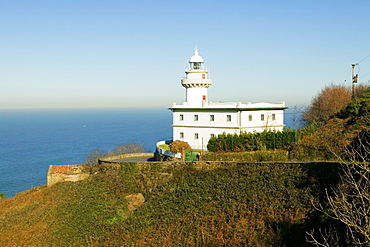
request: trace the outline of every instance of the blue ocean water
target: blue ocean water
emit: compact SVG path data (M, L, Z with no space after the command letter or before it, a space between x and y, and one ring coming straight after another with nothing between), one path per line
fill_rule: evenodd
M46 183L46 176L49 165L76 164L84 163L87 153L96 148L101 148L107 151L111 150L118 145L126 144L131 142L142 143L150 152L154 152L156 142L165 139L170 139L172 135L172 113L166 109L137 109L133 110L121 109L101 109L97 110L0 110L0 193L4 192L7 197L11 197L20 192ZM286 127L294 127L288 110L285 120Z
M17 193L46 183L46 176L49 165L74 164L80 164L85 161L87 153L96 148L101 148L107 151L111 150L118 145L126 144L131 142L142 143L150 152L154 152L156 141L170 138L172 134L172 113L165 108L148 110L139 109L133 110L122 109L118 110L105 109L93 110L0 110L0 193L4 192L7 197L12 197Z

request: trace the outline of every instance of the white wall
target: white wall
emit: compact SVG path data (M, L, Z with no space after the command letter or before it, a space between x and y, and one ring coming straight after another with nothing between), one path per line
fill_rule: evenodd
M178 127L174 127L173 130L173 134L174 140L181 140L187 142L195 149L207 149L207 145L210 138L212 133L216 136L225 132L231 134L238 133L239 130L235 129L210 128L200 128ZM184 133L184 138L180 138L180 132ZM195 134L197 133L198 135L198 139L195 139Z
M241 111L237 112L234 110L228 111L224 110L216 111L199 111L195 110L185 110L181 111L177 110L173 113L173 140L180 140L188 142L195 149L207 149L207 145L212 133L216 136L223 133L238 134L242 131L249 132L262 132L267 128L270 130L276 130L280 131L283 130L283 110L271 110ZM261 120L261 114L264 114L264 121ZM272 114L275 114L275 120L272 120ZM211 115L214 115L214 121L211 121ZM252 115L252 121L249 121L249 115ZM198 115L198 121L195 120L195 115ZM181 138L181 133L183 133L183 138ZM196 134L198 134L198 139L196 139ZM182 115L182 121L180 116L180 115Z
M186 101L188 105L195 106L202 106L203 96L204 94L206 97L206 99L208 99L207 90L207 88L187 88L186 91Z
M284 111L282 110L261 110L257 111L245 111L241 112L241 127L245 130L246 130L250 129L251 130L246 132L251 132L255 131L259 132L265 130L279 130L279 131L283 130L284 122L283 124L284 118ZM261 117L262 113L264 115L264 119L262 122ZM253 116L252 117L252 121L249 120L249 115ZM273 115L273 114L275 115L275 120Z
M238 113L236 112L231 112L227 113L223 112L216 112L192 111L185 111L181 112L174 112L173 115L173 123L174 125L197 126L202 126L215 127L213 126L222 127L238 127ZM227 115L231 115L231 121L227 121ZM198 120L197 122L193 116L198 115ZM211 121L210 116L213 115L214 117L214 121ZM183 121L180 120L180 115L183 115Z

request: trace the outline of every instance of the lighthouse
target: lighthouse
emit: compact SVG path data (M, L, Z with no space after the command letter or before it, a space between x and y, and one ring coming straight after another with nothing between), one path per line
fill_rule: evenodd
M169 108L173 113L173 140L179 140L188 142L193 149L207 149L208 142L211 138L224 133L229 134L239 134L245 132L282 131L284 127L284 119L285 101L279 104L267 103L262 102L258 103L224 102L220 101L214 102L209 101L207 90L212 84L209 74L209 70L205 68L203 59L196 47L192 56L190 57L188 66L185 71L186 77L181 79L181 84L186 90L185 102L181 105L175 103Z
M204 60L199 54L197 47L195 47L194 55L190 57L188 69L184 72L186 73L186 77L181 80L182 86L186 88L186 95L185 104L191 106L200 107L206 105L208 98L207 89L212 85L212 81L209 77L208 70L204 66Z

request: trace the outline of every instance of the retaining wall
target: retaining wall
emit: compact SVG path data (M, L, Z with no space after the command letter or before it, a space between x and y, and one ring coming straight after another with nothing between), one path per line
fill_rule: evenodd
M127 154L122 154L118 155L110 156L103 157L98 159L98 163L107 162L114 160L118 160L126 158L137 157L153 157L153 153L125 153Z
M156 152L159 154L161 154L168 157L178 158L181 159L181 153L174 153L164 149L160 148L160 145L167 144L168 144L169 141L168 141L161 141L156 143ZM170 141L171 142L172 142L172 140Z

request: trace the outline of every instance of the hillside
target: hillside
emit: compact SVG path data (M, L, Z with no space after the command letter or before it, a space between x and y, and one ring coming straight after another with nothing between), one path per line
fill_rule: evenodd
M190 246L196 245L217 246L221 245L232 246L308 246L305 240L305 231L318 226L317 213L313 211L312 201L316 201L323 189L336 181L337 165L333 164L259 163L229 163L209 162L204 164L184 163L153 163L145 164L127 163L119 165L103 165L91 167L91 176L84 181L59 183L50 187L43 186L26 191L8 199L0 201L0 245L5 246L47 245L56 246ZM126 196L134 193L142 193L147 201L130 213Z
M166 162L107 164L84 167L90 176L83 181L58 183L50 187L42 186L26 191L6 200L0 199L0 246L7 246L288 246L311 246L306 240L308 231L316 241L333 240L334 245L347 246L351 244L369 243L368 211L369 207L369 157L370 135L369 124L370 90L361 97L356 98L322 125L308 130L300 136L294 131L289 130L280 135L286 141L289 135L294 142L279 142L278 133L263 133L259 139L253 137L255 141L269 141L262 145L241 139L225 137L218 147L234 146L244 144L238 150L246 152L227 152L225 150L208 154L203 158L214 161L194 162ZM276 162L276 160L285 161L303 160L336 161L342 163L308 162ZM241 138L249 138L253 135L245 135Z

